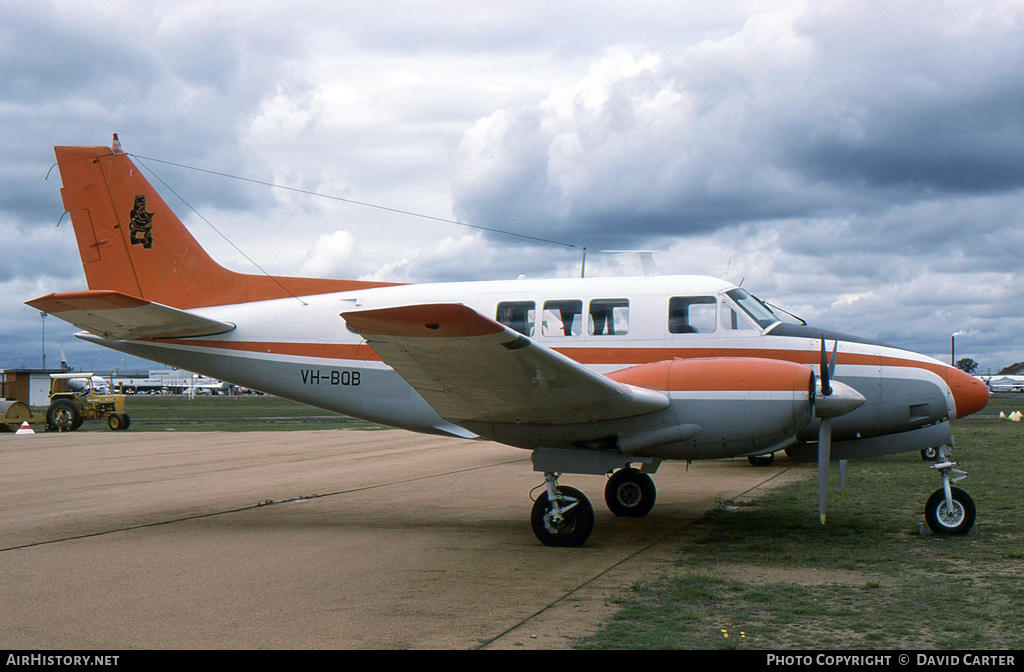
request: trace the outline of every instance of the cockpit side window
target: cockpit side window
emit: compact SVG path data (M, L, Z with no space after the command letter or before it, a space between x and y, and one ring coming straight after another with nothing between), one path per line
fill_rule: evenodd
M781 321L772 311L759 300L741 288L738 288L725 293L729 297L759 325L761 329L765 329Z
M541 334L547 337L578 336L582 333L582 300L554 300L545 302L543 307Z
M710 333L716 331L716 308L717 300L713 297L706 296L704 297L671 297L669 301L669 309L668 326L669 332L674 334L697 333Z
M532 337L535 326L535 301L512 301L498 303L496 311L496 321L528 337Z
M588 325L588 332L592 335L600 336L605 335L623 335L628 333L629 327L629 299L595 299L590 302Z
M721 305L721 325L724 330L752 330L753 328L744 316L740 314L737 310L727 303L723 301Z

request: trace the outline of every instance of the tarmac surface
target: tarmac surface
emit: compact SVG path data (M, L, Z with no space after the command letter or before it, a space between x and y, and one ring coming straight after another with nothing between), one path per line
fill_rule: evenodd
M398 431L333 430L284 432L101 432L18 436L0 433L0 649L475 649L566 648L609 618L632 583L657 577L673 561L689 525L721 501L754 496L779 483L805 475L806 468L753 468L744 460L663 464L656 476L659 503L646 519L616 519L603 504L604 476L564 476L560 482L584 490L594 505L597 527L585 546L573 549L546 548L537 541L530 528L531 490L544 482L533 470L528 452L492 443L433 437Z

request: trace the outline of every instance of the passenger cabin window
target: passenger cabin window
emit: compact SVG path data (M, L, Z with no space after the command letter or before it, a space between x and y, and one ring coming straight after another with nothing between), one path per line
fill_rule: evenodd
M668 324L669 332L674 334L697 333L710 333L716 331L716 308L717 300L713 297L671 297L669 303L669 320Z
M542 335L548 337L579 336L582 331L582 300L554 300L545 302L542 315Z
M496 321L528 337L533 337L535 322L535 303L531 301L515 301L513 302L502 302L497 305L496 314Z
M588 326L588 333L592 335L623 335L628 333L629 325L629 299L595 299L590 302Z

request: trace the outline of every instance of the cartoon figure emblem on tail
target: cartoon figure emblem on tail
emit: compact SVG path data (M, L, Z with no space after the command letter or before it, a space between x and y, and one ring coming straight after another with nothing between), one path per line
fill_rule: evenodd
M130 228L131 234L131 245L142 244L145 249L151 249L153 244L152 225L154 214L153 212L147 212L146 196L137 194L131 214Z

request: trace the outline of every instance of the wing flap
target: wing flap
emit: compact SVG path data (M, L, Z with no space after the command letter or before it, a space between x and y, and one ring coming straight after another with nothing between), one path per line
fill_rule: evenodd
M108 340L130 340L146 338L182 338L222 334L234 329L236 325L195 315L191 313L114 291L106 290L90 290L81 292L54 293L26 302L30 306L59 318L89 332Z
M460 304L426 304L342 313L342 317L361 334L386 363L404 378L445 419L454 423L471 421L504 423L561 424L604 421L644 414L666 408L669 400L659 392L614 381Z

